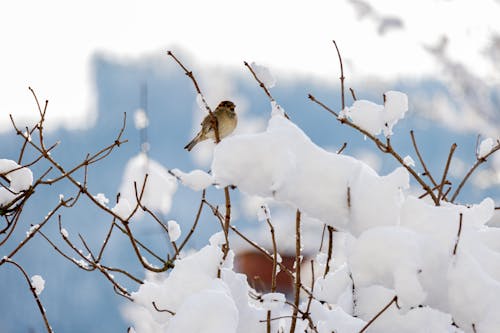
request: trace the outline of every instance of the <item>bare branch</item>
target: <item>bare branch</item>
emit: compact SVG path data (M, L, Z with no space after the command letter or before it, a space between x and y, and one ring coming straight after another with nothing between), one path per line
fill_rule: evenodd
M450 150L443 174L442 178L438 191L438 197L437 195L438 200L441 200L442 199L442 195L443 189L445 185L446 181L446 177L450 166L452 157L457 146L454 142L451 147Z
M37 225L32 227L33 228L21 242L6 256L1 259L0 260L0 266L5 263L6 260L14 257L18 251L28 243L34 236L37 232L39 230L45 226L45 225L59 209L63 206L65 201L61 200L52 211L50 211L47 215L42 221L42 222ZM73 199L68 199L71 200Z
M456 255L461 233L462 227L463 215L461 212L459 215L459 226L457 234L457 238L455 243L453 251L453 255Z
M278 254L277 249L275 235L275 231L270 219L270 215L266 207L267 206L260 206L263 210L266 217L266 221L269 227L271 235L272 240L273 254L272 273L271 278L271 292L275 292L276 290L277 261L278 262L277 258ZM266 328L268 333L272 332L271 331L271 310L267 310L267 315Z
M167 51L167 55L171 56L176 63L183 69L185 73L191 80L195 88L196 92L200 95L205 107L211 115L212 111L205 99L194 76L192 71L188 70L180 60L174 55L172 51Z
M340 149L337 151L337 154L341 154L345 149L347 146L347 142L344 142Z
M48 321L48 319L44 308L36 291L36 289L31 282L31 281L28 275L24 269L19 264L14 261L10 259L7 259L6 262L11 264L17 267L21 272L29 286L29 288L36 302L43 319L47 332L52 333L53 331Z
M340 70L341 75L339 79L340 79L341 85L341 109L344 110L345 106L345 99L344 80L345 80L343 68L343 64L341 56L339 49L335 40L333 40L334 45L336 49L339 60ZM352 90L351 89L351 94L352 92L354 97L354 94Z
M265 85L258 77L252 67L245 61L244 60L244 65L248 68L254 78L259 84L259 85L264 91L267 96L271 102L275 101L275 100L270 93L268 88Z
M389 303L372 318L359 332L360 333L362 333L366 331L370 325L372 325L375 320L381 315L382 315L394 302L399 309L398 301L397 303L398 298L397 295L393 297Z
M301 242L301 213L299 209L296 210L295 229L295 252L296 250L295 257L295 272L294 305L291 323L290 329L290 333L294 333L295 331L300 299L300 288L302 287L301 280L301 259L302 255L301 250L302 247ZM312 293L309 293L310 297L312 297Z
M161 312L165 312L171 314L173 317L175 314L176 313L172 311L167 309L159 309L155 302L153 300L152 304L156 311Z
M492 155L499 150L500 150L500 143L497 143L497 144L489 153L484 156L480 158L477 158L476 162L474 164L464 177L455 191L451 198L450 202L454 202L461 190L464 185L477 168L482 164L486 162L488 157Z
M357 98L355 94L355 90L354 92L353 88L349 88L350 91L353 99L355 102L357 99Z
M328 250L326 264L324 274L323 276L326 277L326 276L329 272L330 268L330 262L332 257L333 249L333 232L337 230L331 226L328 225L327 227L328 233Z
M421 155L417 145L413 130L411 130L410 133L411 138L413 145L414 148L418 158L424 170L425 175L428 177L431 182L432 182L433 186L437 187L437 184L432 175L428 169Z
M202 192L202 194L200 202L197 213L196 214L195 219L191 228L189 232L186 236L186 237L179 247L178 251L174 257L174 260L180 252L185 246L193 234L196 228L202 212L204 204L206 192L205 188Z

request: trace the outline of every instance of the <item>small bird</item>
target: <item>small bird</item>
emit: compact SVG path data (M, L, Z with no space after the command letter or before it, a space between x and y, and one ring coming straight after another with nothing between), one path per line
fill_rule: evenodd
M235 104L230 101L221 101L213 113L217 120L219 136L219 140L227 136L233 132L237 125L237 116L235 112ZM184 148L190 152L197 143L209 139L216 139L214 127L214 122L209 113L203 120L201 124L202 127L200 131Z

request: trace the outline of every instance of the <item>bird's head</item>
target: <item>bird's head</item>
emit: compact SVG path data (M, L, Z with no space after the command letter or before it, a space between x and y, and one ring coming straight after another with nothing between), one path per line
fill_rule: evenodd
M233 113L235 109L235 104L233 102L226 100L221 102L220 102L217 108L225 108L231 110Z

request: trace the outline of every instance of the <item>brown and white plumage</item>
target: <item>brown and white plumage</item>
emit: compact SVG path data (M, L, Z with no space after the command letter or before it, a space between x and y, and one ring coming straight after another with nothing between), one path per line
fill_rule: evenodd
M230 101L221 101L213 113L217 120L219 136L220 140L233 132L237 125L237 116L235 112L235 104ZM201 124L201 129L195 137L183 148L189 151L198 143L205 140L210 139L215 139L214 122L209 114L203 120Z

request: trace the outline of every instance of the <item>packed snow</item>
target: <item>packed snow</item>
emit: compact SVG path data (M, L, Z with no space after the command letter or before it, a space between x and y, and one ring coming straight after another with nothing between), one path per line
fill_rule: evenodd
M35 289L36 294L39 295L42 293L45 287L45 281L42 276L38 275L33 275L31 278L31 283Z
M102 193L99 193L93 197L101 204L101 205L106 206L109 204L109 199Z
M120 198L118 202L111 210L112 212L124 220L128 219L133 211L133 209L128 199L124 198Z
M69 233L65 228L61 228L60 233L61 231L61 233L64 238L68 238L69 237Z
M403 167L398 168L388 175L380 176L366 164L349 156L330 153L317 146L293 123L276 112L270 120L266 132L228 137L216 146L211 169L216 183L222 186L234 185L247 194L271 197L278 201L285 202L318 219L340 230L348 230L356 234L377 224L396 225L399 220L398 212L403 202L402 190L409 188L409 174Z
M167 228L169 236L171 242L174 242L178 240L178 239L181 235L181 229L179 225L176 221L172 220L169 220L167 223Z
M495 146L496 145L495 141L491 138L487 138L483 140L482 140L480 144L479 145L478 154L478 158L482 158L491 152L491 151Z
M295 332L356 333L369 326L365 332L378 333L418 332L425 333L497 333L500 326L500 229L487 225L494 213L495 203L490 197L470 206L442 202L437 206L426 198L420 199L412 194L408 171L401 166L386 175L380 175L366 164L350 156L331 153L314 144L297 125L287 119L278 104L273 103L267 129L261 133L235 135L224 140L215 147L211 169L214 183L220 186L234 185L257 205L254 218L274 223L280 255L294 253L294 248L279 245L295 242L295 220L291 214L274 213L274 207L285 206L292 212L299 208L303 217L303 254L314 259L314 267L303 268L303 285L309 290L313 282L312 300L303 291L298 309L310 313L309 319L299 314ZM280 293L259 293L249 285L245 276L234 271L235 244L224 261L222 247L225 242L223 232L211 236L210 244L177 259L174 268L164 275L150 275L132 296L134 302L127 305L123 312L138 333L175 332L265 332L267 313L271 310L271 332L289 332L293 308L288 302L291 296ZM372 134L392 135L393 127L408 109L407 96L398 92L387 92L384 107L367 101L356 101L353 106L342 111L343 115ZM321 231L325 224L335 228L332 241L332 259L328 261L326 245L320 252ZM254 233L250 238L268 249L270 236L268 223L260 223L261 229L267 232L267 243L258 238L265 234ZM309 223L318 227L310 229L320 238L308 237ZM416 165L410 156L403 161L409 167ZM477 153L487 153L489 145Z
M21 166L14 161L7 159L0 159L0 175L6 178L9 184L0 185L0 207L7 205L17 198L22 192L28 190L33 182L33 176L32 172L29 168Z
M213 177L207 173L201 170L193 170L189 173L185 173L178 169L174 169L169 171L180 180L182 184L190 188L195 191L199 191L204 189L208 187L214 183Z
M257 63L253 62L249 65L255 73L258 78L267 88L271 88L275 86L276 82L276 79L268 68L264 66L256 64Z
M411 167L415 167L415 162L411 156L408 155L403 158L403 160L404 164Z
M339 119L347 119L373 135L378 135L383 132L385 137L390 137L393 133L393 126L396 125L399 120L403 118L408 109L408 100L406 94L395 91L389 91L384 94L385 100L384 106L365 100L356 100L352 106L346 108L339 113Z
M38 224L34 224L36 225L32 225L26 233L26 237L31 237L31 235L37 231L40 227L40 225Z

